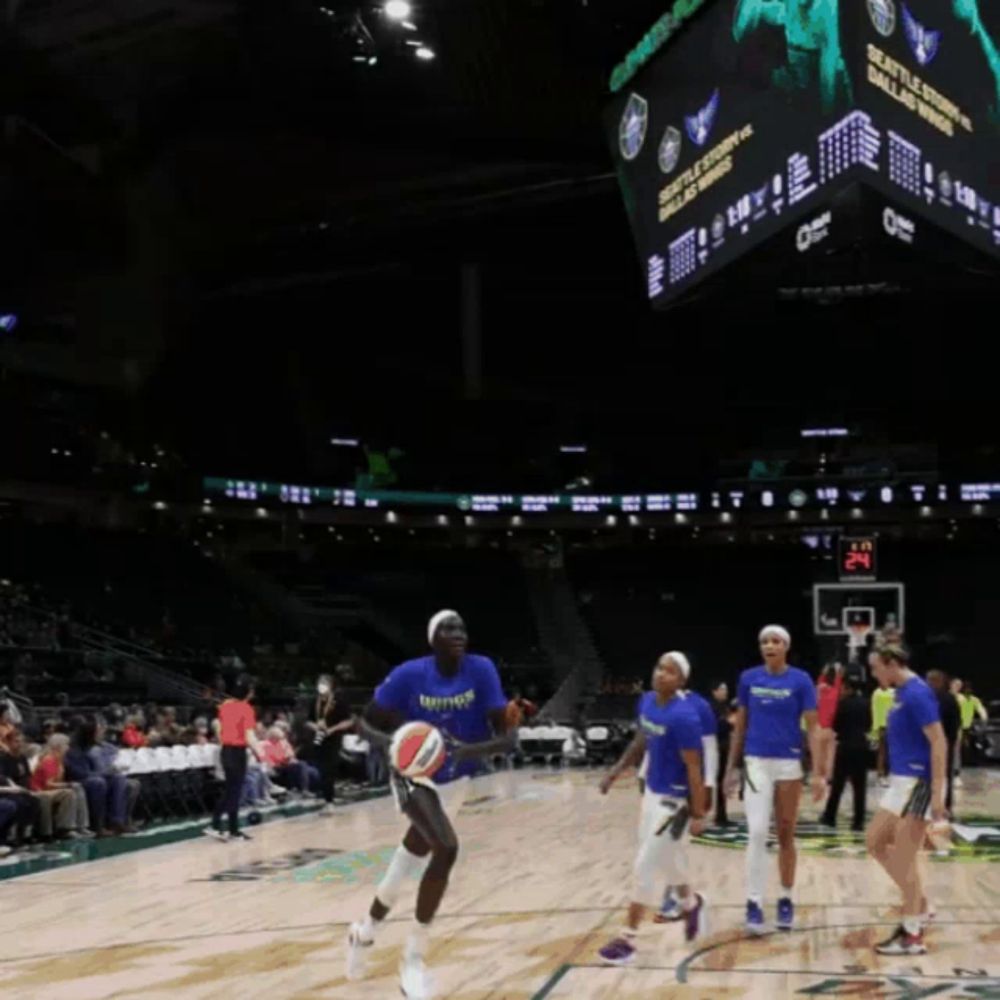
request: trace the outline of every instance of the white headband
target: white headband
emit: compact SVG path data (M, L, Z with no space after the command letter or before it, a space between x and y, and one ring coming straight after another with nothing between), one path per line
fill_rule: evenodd
M665 654L665 658L668 658L674 661L686 681L690 678L691 669L690 662L684 653L677 651L672 651Z
M791 635L783 626L771 624L766 626L760 631L758 641L762 642L767 635L775 635L785 643L786 647L790 648L791 642Z
M460 617L456 611L448 609L437 612L430 620L428 626L428 644L433 645L434 638L437 631L443 621L450 617Z

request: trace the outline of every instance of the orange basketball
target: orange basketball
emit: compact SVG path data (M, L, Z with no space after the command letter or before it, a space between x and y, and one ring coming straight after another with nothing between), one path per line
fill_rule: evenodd
M390 747L389 757L392 767L403 776L411 778L429 778L438 771L445 761L446 748L443 736L437 728L425 722L411 722L399 728L394 735Z

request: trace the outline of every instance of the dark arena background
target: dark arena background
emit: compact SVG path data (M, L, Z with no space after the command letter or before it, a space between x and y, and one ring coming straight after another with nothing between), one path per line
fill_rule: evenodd
M994 347L1000 304L1000 9L988 0L270 0L118 4L10 0L0 44L0 419L0 994L13 998L212 997L501 999L829 996L1000 996L1000 679L1000 439ZM718 722L722 782L745 669L760 664L759 631L772 622L791 633L790 662L808 674L820 717L802 714L804 772L773 783L803 791L792 825L766 822L769 920L779 895L774 856L798 846L794 924L779 934L746 933L744 871L755 841L744 782L688 836L690 877L712 919L621 926L642 870L637 733L659 754L639 699L659 705L654 668L666 650L682 651ZM422 656L436 685L448 650L429 620L444 608L462 616L471 650L496 665L508 731L472 778L427 789L458 837L433 923L423 920L449 850L427 832L428 863L383 913L371 905L393 880L415 798L378 739L390 670ZM879 709L886 649L931 682L947 742L947 814L918 832L919 919L883 863L906 837L877 844L880 823L923 824L919 810L893 818L892 715L907 711L897 676ZM456 761L465 687L420 690L390 727L417 716L441 727ZM839 797L852 767L864 798ZM229 793L240 798L230 827L220 817Z

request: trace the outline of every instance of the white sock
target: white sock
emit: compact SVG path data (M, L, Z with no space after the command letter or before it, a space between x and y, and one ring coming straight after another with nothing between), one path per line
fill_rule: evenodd
M789 887L781 886L779 899L788 899L794 903L794 894L795 890L794 886Z
M381 921L375 921L369 913L365 918L360 927L360 936L365 942L374 940L377 928L381 925Z
M626 926L621 933L622 937L634 944L636 938L638 934L638 930Z
M905 917L903 921L903 926L906 932L911 935L917 936L921 933L922 925L919 917Z
M697 904L697 894L692 891L689 891L687 896L682 899L681 902L682 907L685 912L689 912L695 908Z
M414 924L406 944L406 956L423 958L426 953L429 941L430 924L422 924L418 922Z

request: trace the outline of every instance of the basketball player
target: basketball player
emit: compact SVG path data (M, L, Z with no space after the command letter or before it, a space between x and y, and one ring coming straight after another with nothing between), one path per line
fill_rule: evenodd
M350 927L348 942L347 977L352 980L364 977L366 950L373 945L380 926L397 901L407 878L419 879L415 925L408 938L400 969L402 993L412 1000L420 1000L433 995L424 964L431 925L446 890L459 847L446 799L453 814L459 806L469 777L482 771L481 759L513 749L514 739L505 735L508 727L507 702L493 661L467 652L468 638L465 623L456 612L448 610L434 615L428 625L428 640L434 654L396 666L376 690L361 727L371 742L388 747L392 732L408 721L424 721L439 728L449 742L450 755L433 779L409 780L393 771L391 782L397 805L410 824L378 888L366 920Z
M670 653L671 658L676 658L685 678L685 688L681 694L691 705L698 715L702 746L703 780L705 791L705 811L706 817L711 814L719 764L718 731L718 720L716 714L705 698L697 692L687 689L687 680L690 676L690 665L683 653ZM684 911L675 886L668 886L660 909L654 918L654 922L658 923L678 921L684 917Z
M639 849L635 864L635 886L624 930L598 952L605 965L627 965L635 959L638 930L646 909L657 906L664 881L677 885L686 921L685 936L690 942L706 931L706 904L703 894L692 892L689 886L686 843L689 832L700 833L704 828L705 804L701 752L701 726L695 708L681 693L690 668L683 654L673 652L662 655L653 672L652 689L640 701L638 733L617 764L601 781L600 792L605 795L623 771L638 764L648 750L648 766L640 820Z
M790 931L794 925L794 889L797 855L794 838L802 790L802 722L806 726L813 762L820 759L817 731L817 706L815 686L806 672L788 664L790 634L780 625L768 625L760 632L759 642L764 664L742 671L738 688L738 707L730 747L724 793L734 795L739 787L738 762L744 754L745 787L744 802L749 838L746 863L747 893L746 930L755 936L768 932L763 909L767 877L767 842L773 809L776 816L781 886L775 927ZM825 780L814 767L811 785L813 800L818 803L825 794Z
M879 646L873 659L873 668L880 683L895 688L895 701L888 718L887 739L891 782L869 826L866 839L869 852L901 890L903 919L890 938L876 945L875 950L883 955L920 955L926 953L923 930L930 913L918 862L918 853L928 832L928 819L943 823L946 817L945 803L947 748L937 698L929 686L909 669L907 653L900 646Z

